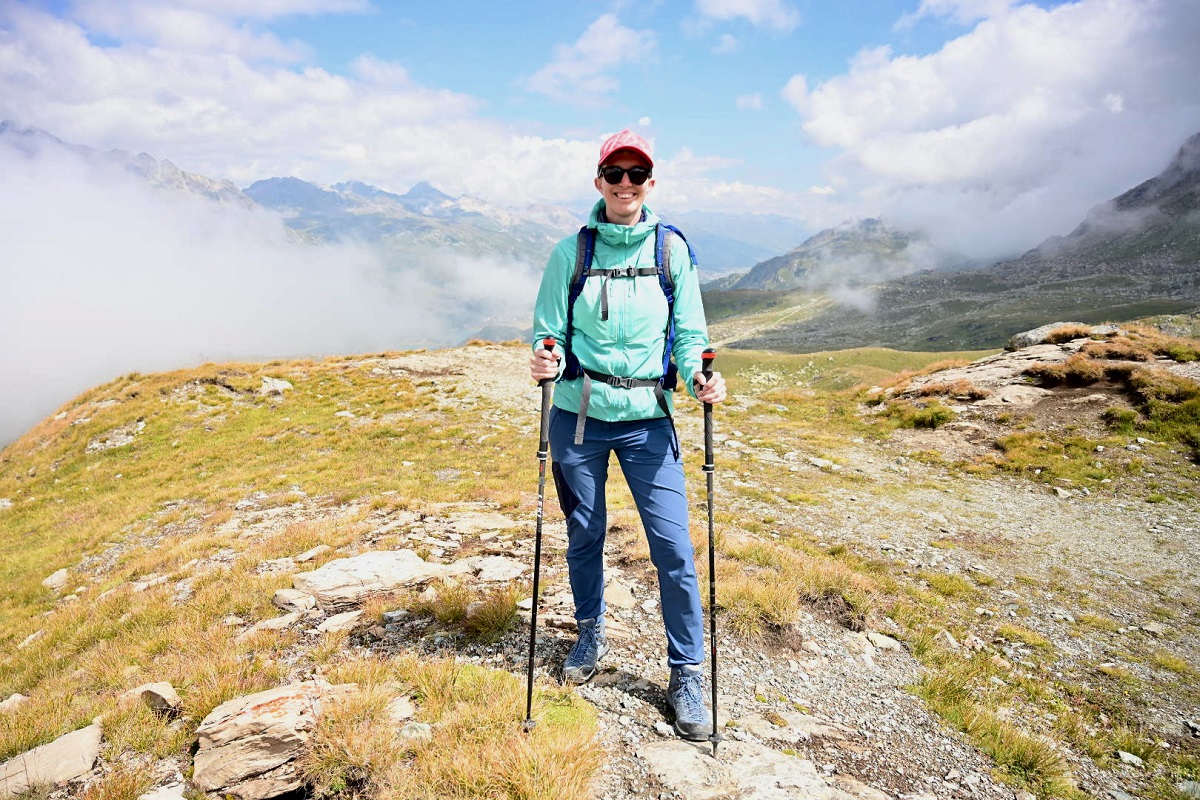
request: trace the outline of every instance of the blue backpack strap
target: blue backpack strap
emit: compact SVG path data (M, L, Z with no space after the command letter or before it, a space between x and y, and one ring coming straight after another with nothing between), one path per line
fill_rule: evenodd
M583 373L579 362L571 349L573 325L573 307L585 284L594 256L596 231L588 226L583 226L577 236L577 250L575 266L568 293L567 304L567 316L565 330L564 354L565 366L560 380L570 380L580 377Z
M677 228L660 222L656 227L655 262L660 285L667 301L667 320L665 336L662 372L664 389L675 390L677 383L677 371L672 361L672 353L675 336L674 303L675 302L674 283L670 262L670 235L677 235L684 238Z

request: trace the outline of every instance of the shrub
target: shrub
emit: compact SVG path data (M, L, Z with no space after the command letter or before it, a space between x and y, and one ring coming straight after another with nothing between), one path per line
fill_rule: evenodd
M463 625L468 636L478 641L493 642L500 638L511 626L517 618L517 606L518 590L513 584L491 589L482 598L468 605Z
M1104 367L1081 353L1077 353L1060 364L1034 363L1024 373L1034 378L1043 386L1055 386L1063 384L1071 386L1087 386L1103 380L1107 376Z
M1120 339L1112 341L1096 342L1090 342L1084 345L1080 352L1093 359L1106 359L1144 362L1153 360L1154 354L1150 350L1127 339Z
M934 401L923 407L904 402L894 402L889 405L886 412L887 416L899 427L910 428L926 428L935 429L955 418L955 413L949 408L939 402Z
M990 396L990 392L977 386L966 379L961 379L953 382L940 382L927 384L916 390L916 395L920 397L936 395L942 395L967 400L977 400L984 399Z
M1050 331L1045 338L1046 342L1052 344L1059 344L1082 338L1089 338L1092 334L1090 326L1084 325L1064 325Z

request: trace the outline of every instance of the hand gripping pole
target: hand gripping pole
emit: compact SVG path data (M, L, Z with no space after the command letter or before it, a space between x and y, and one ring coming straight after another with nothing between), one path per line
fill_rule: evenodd
M537 724L531 717L535 658L537 615L538 613L540 568L546 471L549 452L548 432L549 422L549 410L553 379L547 378L539 381L541 389L540 424L539 445L537 455L539 466L538 496L537 503L530 634L527 670L527 692L526 717L523 723L523 731L530 732ZM552 352L556 343L555 339L548 337L541 342L546 351Z

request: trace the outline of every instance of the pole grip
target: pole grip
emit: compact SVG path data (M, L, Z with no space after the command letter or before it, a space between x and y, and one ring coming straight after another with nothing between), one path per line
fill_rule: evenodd
M542 345L545 351L552 352L556 344L556 340L552 337L547 337L542 340ZM554 378L545 378L538 381L538 385L543 387L553 382Z
M552 388L554 378L545 378L537 382L541 389L541 410L539 447L538 458L544 462L548 454L549 416L547 412L549 408ZM556 344L556 340L551 337L547 337L542 340L542 345L547 352L552 352Z
M704 403L703 409L705 426L704 434L705 444L705 455L704 472L712 472L714 465L712 423L712 403ZM710 347L704 350L701 356L702 364L702 373L706 382L712 379L713 371L712 367L716 356L716 350Z

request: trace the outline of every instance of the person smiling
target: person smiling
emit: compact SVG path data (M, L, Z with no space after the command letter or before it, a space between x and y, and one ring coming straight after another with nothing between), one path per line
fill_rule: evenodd
M689 377L688 391L704 403L721 403L727 390L721 374L702 375L701 353L709 344L697 273L687 243L678 235L664 235L659 219L644 202L655 186L651 145L640 135L624 129L602 143L594 185L600 196L583 231L560 242L552 252L542 278L534 313L534 348L529 371L535 381L558 378L550 418L552 472L568 531L567 561L579 636L564 662L563 679L579 684L592 678L608 649L605 622L603 551L607 526L605 494L610 454L615 454L638 508L657 572L669 670L668 701L675 713L675 730L683 738L707 739L713 721L704 696L704 629L689 526L683 467L673 420L674 371ZM663 269L669 270L669 282L660 278L655 246L664 240ZM551 352L541 345L549 337L558 343Z

